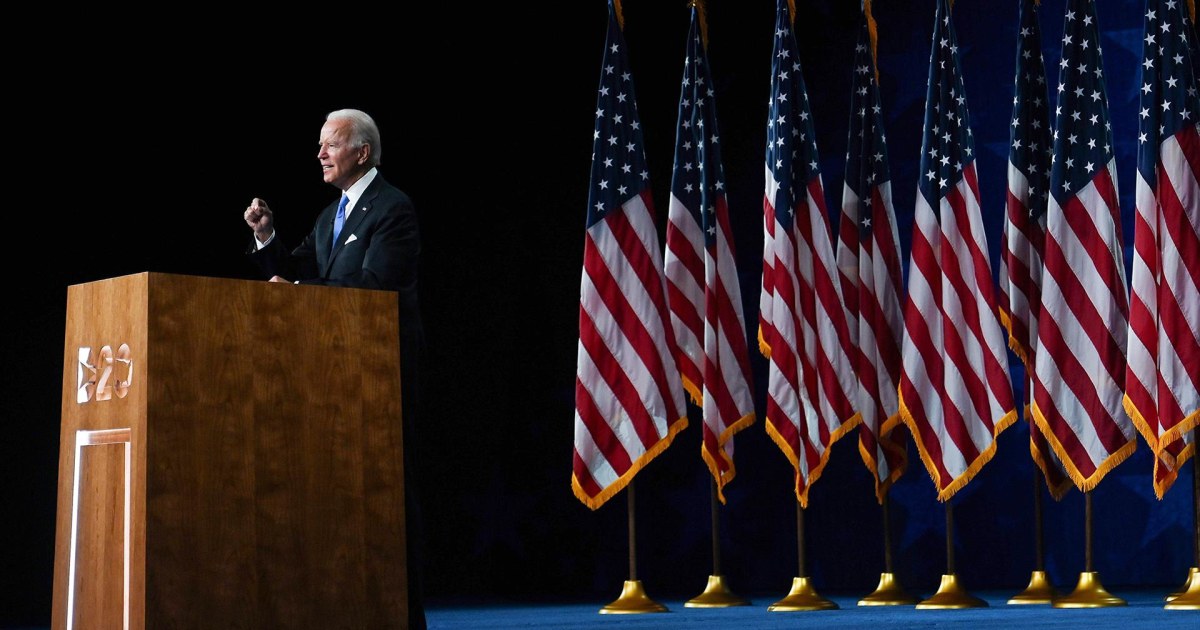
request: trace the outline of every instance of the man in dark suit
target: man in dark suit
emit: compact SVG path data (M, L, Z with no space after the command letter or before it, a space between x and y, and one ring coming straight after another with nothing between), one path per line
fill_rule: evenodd
M378 168L382 154L379 128L371 117L360 110L344 109L329 113L321 130L318 155L325 181L341 190L341 198L322 210L308 236L295 249L286 248L274 231L273 213L264 200L255 197L243 216L255 235L247 255L271 281L397 291L399 303L406 502L409 580L409 629L416 630L426 628L420 588L421 561L420 546L421 535L414 470L416 447L415 421L418 386L418 363L423 339L417 292L417 265L420 248L417 216L409 196L384 180Z

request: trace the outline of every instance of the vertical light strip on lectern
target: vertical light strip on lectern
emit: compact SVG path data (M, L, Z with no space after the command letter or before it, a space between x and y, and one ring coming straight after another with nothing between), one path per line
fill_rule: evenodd
M132 453L129 428L86 431L82 430L76 431L74 469L72 492L72 520L70 538L70 550L66 621L66 630L72 630L74 623L74 605L76 586L76 561L78 536L80 480L82 448L86 446L122 444L124 458L123 555L123 628L128 630L130 621L130 556L131 516L131 473Z

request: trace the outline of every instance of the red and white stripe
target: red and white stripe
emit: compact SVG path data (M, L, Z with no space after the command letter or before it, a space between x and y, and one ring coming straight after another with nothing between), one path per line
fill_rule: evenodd
M1001 256L999 307L1002 321L1008 332L1008 344L1025 365L1026 383L1033 372L1037 343L1037 319L1041 308L1042 254L1045 226L1030 216L1030 187L1025 172L1010 162L1008 166L1008 190ZM1032 458L1043 474L1048 490L1055 499L1061 499L1070 490L1071 482L1061 461L1036 423L1030 422L1030 450ZM1025 404L1025 418L1030 418L1029 405ZM1031 387L1025 387L1027 403Z
M1062 207L1052 195L1049 203L1043 256L1042 307L1038 322L1038 346L1033 377L1033 417L1061 459L1077 488L1085 492L1095 487L1107 472L1129 456L1136 448L1133 426L1122 406L1128 312L1124 266L1122 258L1117 191L1113 179L1114 165L1112 161Z
M830 445L858 425L861 417L854 412L855 381L849 362L849 339L840 292L835 275L834 255L821 182L818 175L806 183L804 200L797 204L789 226L778 223L772 203L779 186L769 166L766 171L765 216L770 237L764 250L764 266L772 269L771 290L764 300L769 303L769 319L773 332L766 340L770 353L767 406L767 431L796 469L795 493L802 506L807 506L809 488L818 479L828 459Z
M1161 143L1157 168L1157 182L1145 182L1140 172L1137 180L1134 252L1129 319L1128 364L1124 405L1139 431L1155 453L1154 488L1160 500L1175 480L1183 463L1195 453L1193 430L1200 424L1200 180L1200 139L1194 126L1187 126Z
M1010 346L1026 365L1031 365L1037 338L1037 319L1040 308L1040 289L1042 269L1041 249L1044 238L1044 225L1030 217L1030 198L1029 183L1024 172L1010 161L1007 171L1008 186L1005 223L1002 238L999 309L1008 333Z
M996 313L986 242L981 221L975 161L967 162L958 183L941 198L935 211L918 192L904 317L906 333L902 348L902 374L899 389L901 414L912 433L941 500L946 502L994 456L997 435L1016 420L1008 369L1006 347Z
M681 383L674 354L674 339L670 329L660 251L648 188L590 227L586 234L581 287L573 471L573 488L578 498L594 510L626 486L638 470L669 445L674 436L687 426Z
M851 356L854 373L857 378L856 407L861 415L862 423L859 434L859 453L874 477L877 500L882 501L890 484L902 474L906 466L906 446L901 434L893 430L900 423L897 390L900 374L900 349L903 327L901 292L900 248L889 181L869 188L871 199L868 208L883 208L871 213L871 239L860 243L860 199L852 186L844 186L837 258L848 329L853 348Z
M764 203L763 264L762 283L759 301L759 315L758 338L760 353L765 357L770 358L770 349L767 341L776 333L771 318L774 295L774 232L776 224L773 208L769 202L769 197Z
M733 435L756 421L750 383L749 352L727 204L724 196L717 196L715 207L717 226L713 246L706 249L704 236L693 212L673 195L670 202L665 265L672 325L678 344L678 361L685 389L702 408L703 424L702 456L714 478L719 499L724 503L723 487L736 476Z

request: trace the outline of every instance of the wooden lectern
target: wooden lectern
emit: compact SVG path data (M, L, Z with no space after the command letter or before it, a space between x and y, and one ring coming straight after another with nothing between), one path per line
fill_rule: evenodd
M396 293L150 273L142 273L68 287L64 360L53 605L53 628L402 628L408 619L398 320Z

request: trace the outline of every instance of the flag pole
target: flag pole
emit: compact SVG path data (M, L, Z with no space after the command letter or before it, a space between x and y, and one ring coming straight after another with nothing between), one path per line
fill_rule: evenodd
M794 578L791 590L786 597L771 605L768 610L772 612L780 612L830 610L839 608L836 603L819 595L816 591L807 575L805 557L804 507L797 499L796 508L797 517L798 567L798 577Z
M705 590L699 595L685 602L684 607L717 608L750 605L749 601L734 594L727 586L720 565L719 520L719 499L715 479L710 482L710 491L713 569L709 576Z
M872 206L878 187L890 180L880 103L878 63L878 25L873 14L871 0L862 0L860 32L856 49L846 173L836 259L842 279L850 329L858 333L855 342L861 349L854 361L860 380L867 370L895 375L901 364L891 344L901 345L902 312L899 273L892 275L890 271L899 268L899 243L894 237L894 210L886 194L880 197L881 204ZM896 381L875 391L859 388L861 419L859 449L874 478L876 492L881 507L884 569L875 590L857 602L859 606L910 605L918 601L904 590L893 573L888 491L906 465L906 459L884 444L887 440L899 445L883 428L895 413ZM881 317L864 315L863 308L880 309ZM872 118L865 115L868 110L876 112ZM870 435L873 446L863 442Z
M955 561L953 537L953 507L951 502L948 498L945 503L947 561L947 571L942 577L938 591L932 596L916 604L916 609L960 609L984 607L988 606L987 602L971 595L960 586L955 571Z
M1035 537L1035 568L1031 576L1030 582L1024 590L1008 600L1007 604L1050 604L1058 594L1049 579L1045 570L1045 555L1043 509L1040 473L1035 465L1035 470L1032 478L1033 482ZM1031 431L1037 429L1031 426Z
M879 583L873 592L858 601L858 606L909 605L917 604L918 600L907 592L894 575L889 508L889 495L884 494L881 504L883 527L883 539L885 572L881 574Z
M1050 604L1059 594L1051 583L1045 570L1045 553L1043 504L1041 488L1042 482L1041 476L1045 475L1036 466L1032 476L1033 484L1035 540L1035 568L1031 575L1030 581L1025 590L1009 599L1008 604ZM1027 392L1032 388L1032 380L1026 380ZM1030 431L1038 431L1031 420L1030 425ZM1028 405L1025 411L1028 415Z
M1123 599L1109 594L1100 582L1098 572L1094 571L1093 558L1093 504L1091 491L1085 491L1085 571L1081 574L1075 590L1071 594L1057 598L1051 603L1054 608L1091 608L1123 606L1127 604Z
M710 471L710 507L713 567L703 593L685 602L685 607L718 608L750 604L730 591L721 572L719 510L724 500L722 489L735 475L732 436L755 421L743 312L733 256L733 234L729 223L718 140L716 107L707 55L708 36L704 0L691 0L687 3L690 21L678 114L675 159L673 164L664 268L668 287L668 302L677 343L676 356L684 389L702 413L701 454ZM710 256L685 256L681 252L708 251ZM705 287L703 291L692 291L693 283Z
M666 612L667 608L651 599L647 596L641 583L637 578L636 567L636 552L635 501L634 484L631 479L626 489L628 510L629 568L629 579L625 581L622 592L618 599L604 606L599 612L603 614L620 614Z
M1035 538L1035 568L1031 575L1030 582L1024 590L1008 600L1007 604L1050 604L1059 594L1050 581L1045 570L1045 554L1043 504L1041 487L1044 474L1035 464L1032 478L1033 482ZM1031 432L1039 430L1029 417L1029 406L1025 405L1025 412ZM1032 379L1026 379L1026 402L1032 387Z
M629 572L621 597L600 609L601 613L665 612L667 608L647 597L636 574L636 521L634 476L669 446L677 434L688 426L683 393L675 361L664 365L662 359L674 353L676 345L670 327L665 294L665 276L658 250L643 142L624 39L620 0L608 0L608 20L596 117L588 203L588 236L584 248L584 281L580 295L579 356L577 370L575 443L572 488L578 498L594 510L624 489L627 493ZM636 341L628 335L606 347L606 330L623 330L634 325L641 332ZM622 372L644 374L646 379L623 379L621 383L606 381L605 375ZM605 152L622 145L620 169ZM605 427L607 439L592 439L593 426ZM619 250L623 261L618 264L605 253ZM621 248L630 239L641 242L644 247ZM655 318L643 318L641 313L657 313ZM635 417L653 419L643 425ZM638 401L637 410L628 406Z
M1178 610L1200 610L1200 457L1193 456L1193 492L1194 524L1194 566L1190 569L1188 581L1181 590L1167 596L1167 603L1163 608ZM1193 445L1197 444L1197 439L1200 439L1200 429L1192 429Z

